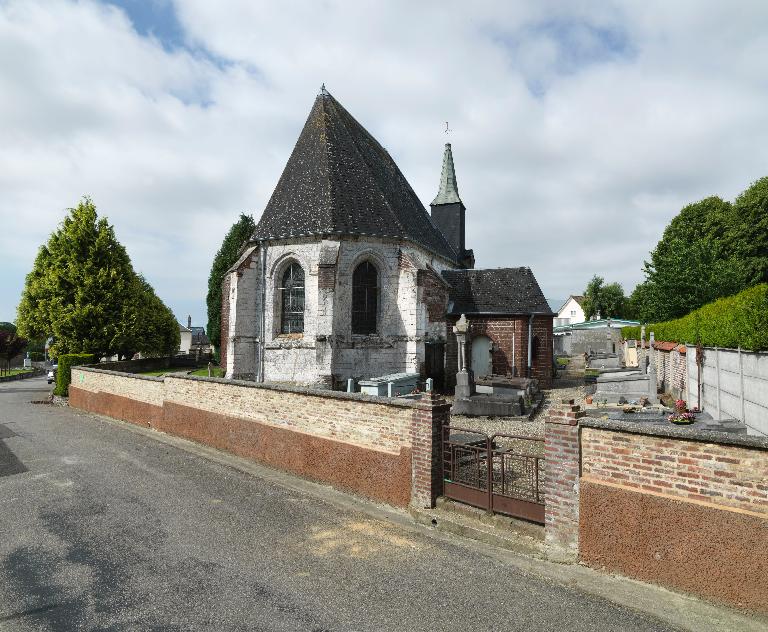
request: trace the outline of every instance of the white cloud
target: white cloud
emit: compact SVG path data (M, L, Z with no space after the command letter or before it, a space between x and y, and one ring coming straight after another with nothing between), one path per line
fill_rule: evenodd
M715 193L730 198L768 170L768 83L768 36L764 31L768 9L762 2L726 3L638 3L422 3L312 2L288 4L186 0L176 6L189 48L174 48L137 34L124 12L95 2L0 2L0 198L0 250L4 258L0 319L12 319L23 280L37 248L81 195L88 193L111 220L135 263L182 319L187 312L202 323L208 268L223 235L240 211L262 212L322 82L389 150L426 205L433 198L439 177L444 121L450 121L460 190L468 210L468 240L481 266L530 265L547 295L557 299L582 290L593 272L623 283L628 291L641 277L641 264L668 221L684 203Z

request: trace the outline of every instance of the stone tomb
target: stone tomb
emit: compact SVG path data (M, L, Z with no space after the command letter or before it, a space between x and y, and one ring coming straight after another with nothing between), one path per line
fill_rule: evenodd
M358 381L362 393L370 395L386 397L396 397L413 393L418 386L419 374L413 373L396 373Z

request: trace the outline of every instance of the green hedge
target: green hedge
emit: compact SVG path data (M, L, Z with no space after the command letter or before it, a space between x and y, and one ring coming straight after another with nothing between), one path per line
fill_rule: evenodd
M646 325L646 333L654 332L656 340L673 342L694 344L700 340L704 346L742 349L756 351L768 349L768 284L760 284L730 297L719 299L700 308L681 318L665 322ZM625 327L621 330L623 339L640 339L640 327Z
M58 368L56 374L56 386L53 393L60 396L68 396L68 391L71 380L71 368L74 366L80 366L94 363L94 354L63 354L58 357Z

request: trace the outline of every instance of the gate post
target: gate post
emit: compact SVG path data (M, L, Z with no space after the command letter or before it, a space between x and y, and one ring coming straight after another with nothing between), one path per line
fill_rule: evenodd
M412 470L411 505L415 508L433 508L437 497L442 494L442 443L443 427L450 422L450 405L439 395L432 391L422 395L418 407L413 409L411 424Z
M566 561L576 560L578 556L579 524L579 485L580 463L579 420L587 414L572 400L561 400L561 405L551 409L545 423L545 541L549 548L550 557Z

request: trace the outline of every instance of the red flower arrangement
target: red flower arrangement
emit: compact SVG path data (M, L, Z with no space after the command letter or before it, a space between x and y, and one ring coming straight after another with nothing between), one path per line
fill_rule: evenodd
M695 420L695 411L689 411L685 400L679 399L675 403L675 411L668 416L668 421L679 425L692 424Z

